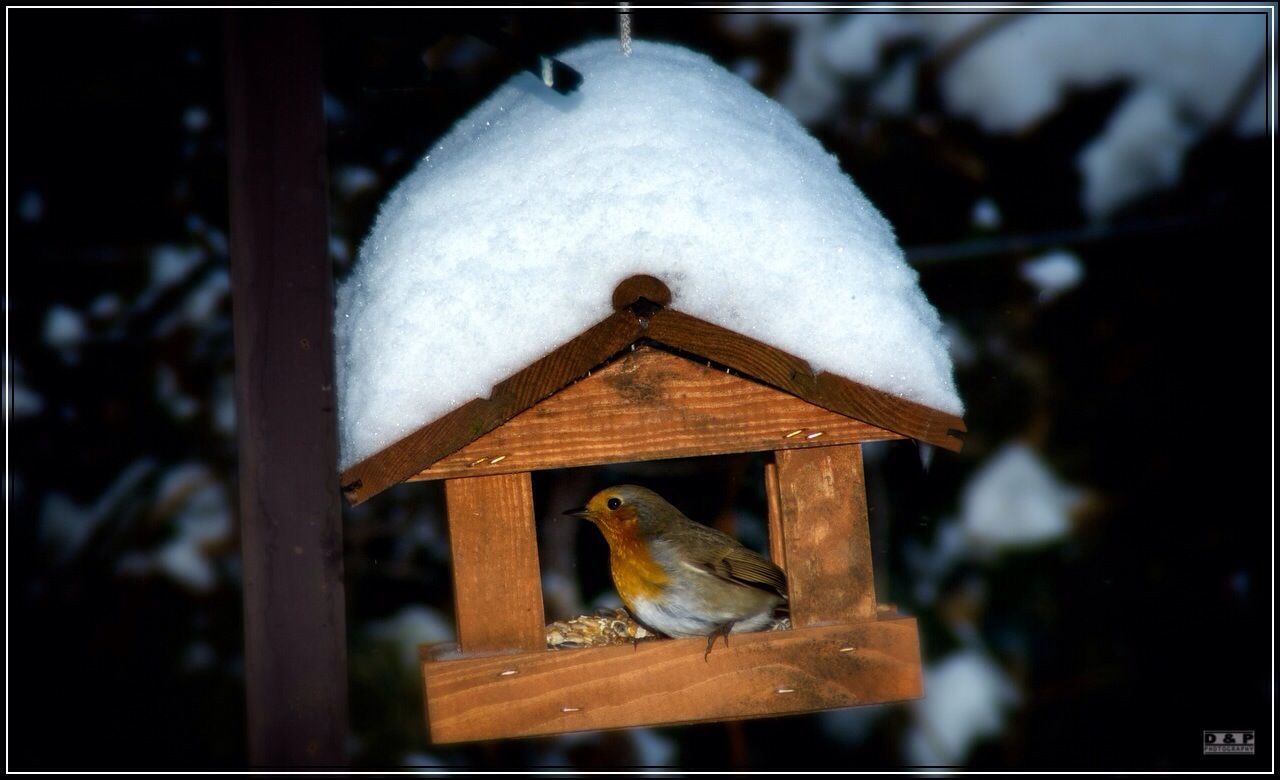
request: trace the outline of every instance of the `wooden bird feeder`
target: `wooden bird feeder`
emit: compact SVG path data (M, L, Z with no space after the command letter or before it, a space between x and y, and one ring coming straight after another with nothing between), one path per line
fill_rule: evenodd
M815 374L802 358L669 308L672 295L660 279L637 275L613 291L614 314L495 387L490 398L473 400L344 471L341 482L347 499L356 504L401 481L444 480L456 605L457 645L423 647L426 712L431 738L438 743L635 726L768 716L910 699L923 695L916 620L878 608L874 589L861 450L862 442L910 438L958 452L965 429L962 419L828 373ZM567 650L547 650L531 487L534 470L755 451L773 451L766 473L770 556L788 575L792 629L736 635L704 660L704 639L677 639Z

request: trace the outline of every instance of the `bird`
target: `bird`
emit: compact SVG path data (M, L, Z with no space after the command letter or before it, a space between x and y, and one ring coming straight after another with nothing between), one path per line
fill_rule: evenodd
M784 609L788 599L785 574L779 567L724 533L691 520L656 492L638 485L617 485L596 493L585 506L563 513L589 520L601 531L609 546L611 576L623 604L640 625L670 637L707 637L705 661L719 636L728 647L728 633L757 631L773 624L775 610Z

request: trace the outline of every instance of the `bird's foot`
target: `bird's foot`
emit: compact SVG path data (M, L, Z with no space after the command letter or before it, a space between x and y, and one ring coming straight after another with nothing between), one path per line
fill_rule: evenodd
M728 636L737 621L730 621L714 629L708 636L706 648L704 655L704 661L709 662L709 654L717 637L723 636L725 647L728 648Z

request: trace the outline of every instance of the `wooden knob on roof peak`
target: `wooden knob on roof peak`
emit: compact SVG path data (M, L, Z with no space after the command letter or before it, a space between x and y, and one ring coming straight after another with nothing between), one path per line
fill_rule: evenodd
M645 299L654 304L665 307L671 303L671 292L664 282L652 275L634 275L622 281L614 290L612 296L612 304L615 310L620 310L631 306L641 299Z

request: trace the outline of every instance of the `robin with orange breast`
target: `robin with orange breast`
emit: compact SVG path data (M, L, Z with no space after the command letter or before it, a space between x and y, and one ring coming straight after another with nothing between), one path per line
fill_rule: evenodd
M639 486L621 485L598 492L585 507L564 513L587 519L599 528L609 545L612 580L626 608L641 625L671 637L707 637L706 658L717 637L723 636L727 647L729 633L759 630L773 624L775 611L787 603L786 579L783 570L729 536L690 520L655 492Z

